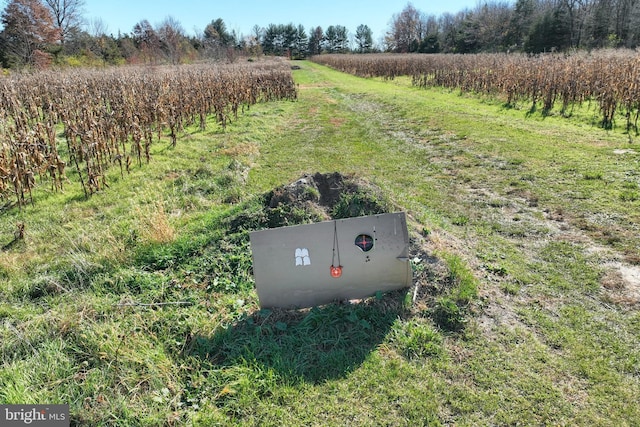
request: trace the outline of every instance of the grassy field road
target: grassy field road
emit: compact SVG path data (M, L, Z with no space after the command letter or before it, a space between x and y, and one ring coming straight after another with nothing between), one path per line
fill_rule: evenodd
M165 139L154 145L152 162L121 178L114 172L109 189L85 201L80 193L48 194L21 211L7 210L0 217L3 249L0 258L0 403L70 403L74 423L92 425L572 425L640 425L640 254L640 149L621 130L605 131L592 123L598 113L586 104L571 116L526 114L529 106L506 108L498 101L462 96L452 91L412 89L409 80L360 79L308 62L297 62L298 101L255 105L224 130L211 126L208 130L188 129L173 149ZM262 220L263 194L309 173L338 172L377 185L396 208L406 210L427 254L413 268L425 280L415 303L409 295L393 295L353 305L333 305L300 312L259 310L252 280L247 230ZM470 280L478 294L463 300L450 292ZM456 328L444 328L440 314L457 316ZM11 245L17 223L24 224L25 238Z

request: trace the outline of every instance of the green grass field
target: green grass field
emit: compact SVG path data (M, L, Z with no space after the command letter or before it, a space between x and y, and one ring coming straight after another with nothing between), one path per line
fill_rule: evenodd
M528 108L506 108L500 102L437 89L415 89L404 79L388 81L352 77L309 62L300 62L294 76L299 86L298 101L254 105L223 131L212 122L207 131L188 129L173 149L168 138L154 145L152 161L122 177L115 169L109 179L110 188L86 200L73 175L61 194L38 190L34 206L0 212L0 403L69 403L73 425L409 425L548 425L631 426L640 424L640 157L636 136L597 127L595 106L576 108L571 118L527 114ZM263 195L310 172L351 174L381 188L385 199L411 216L411 227L425 251L425 259L413 264L422 286L414 302L411 292L374 297L359 304L338 304L300 311L260 310L253 283L247 231L260 224ZM18 224L24 224L24 238L14 239Z

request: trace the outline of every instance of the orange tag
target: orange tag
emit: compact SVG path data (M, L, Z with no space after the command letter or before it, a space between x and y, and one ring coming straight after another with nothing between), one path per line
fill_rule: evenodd
M333 264L330 268L330 273L333 278L337 278L341 277L342 273L342 266L333 266Z

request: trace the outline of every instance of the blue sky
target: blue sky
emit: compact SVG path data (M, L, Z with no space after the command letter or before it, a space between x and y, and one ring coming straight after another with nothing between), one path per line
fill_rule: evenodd
M383 36L393 15L401 12L409 2L405 0L320 0L316 1L296 0L211 0L207 1L197 0L85 0L84 16L89 21L99 18L106 27L108 33L117 35L118 31L125 33L130 33L134 25L145 18L154 26L170 16L179 21L187 34L194 35L201 32L209 22L222 17L228 29L249 36L254 25L265 27L269 24L301 24L308 30L313 27L320 26L325 29L330 25L343 25L353 34L359 24L366 24L371 28L376 42ZM480 0L451 0L445 1L415 0L411 2L418 10L438 16L445 12L456 13L467 8L474 9Z

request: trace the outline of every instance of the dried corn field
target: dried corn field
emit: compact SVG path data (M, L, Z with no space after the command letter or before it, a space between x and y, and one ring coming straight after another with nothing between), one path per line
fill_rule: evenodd
M111 166L119 167L121 175L133 165L150 161L150 145L165 137L175 146L179 132L192 125L204 130L211 115L223 127L243 109L258 102L296 98L297 94L288 63L272 61L234 65L197 65L149 68L118 68L109 70L51 71L11 76L0 79L0 203L22 205L33 200L33 192L38 186L49 185L52 191L62 191L68 180L68 168L75 169L85 197L108 186L106 171Z
M390 79L400 76L411 76L413 84L420 87L445 87L462 91L502 97L509 106L522 102L530 103L532 112L540 107L543 113L548 113L555 107L559 107L561 114L568 115L573 107L587 102L597 106L601 124L606 128L612 128L617 113L625 118L626 131L638 133L638 121L640 114L640 52L604 50L590 53L583 52L570 55L560 54L550 54L531 56L516 54L484 54L462 55L447 54L365 55L326 55L313 57L315 62L362 77L379 77Z

